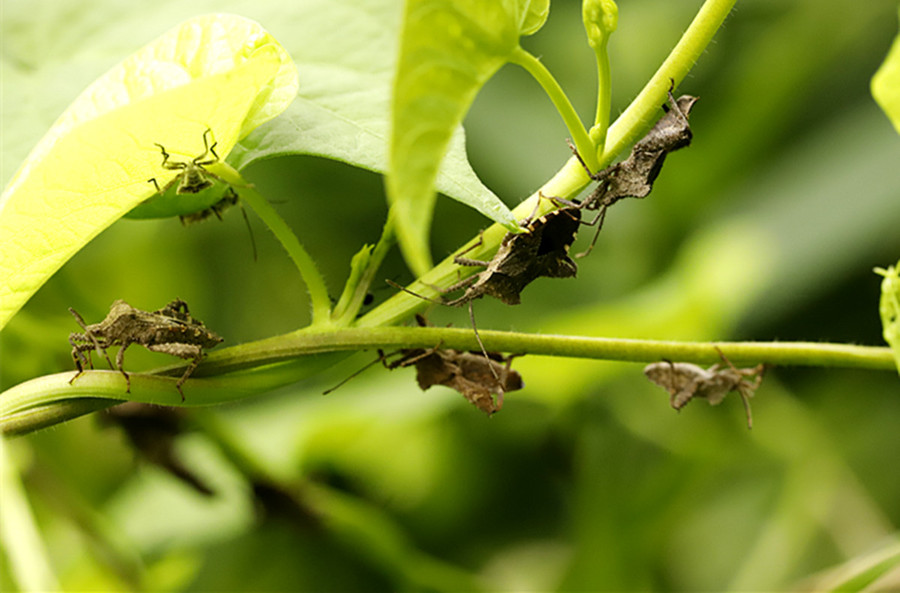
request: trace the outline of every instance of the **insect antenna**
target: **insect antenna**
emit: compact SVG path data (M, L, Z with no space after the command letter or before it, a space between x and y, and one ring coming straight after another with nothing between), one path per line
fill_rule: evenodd
M476 339L486 360L490 361L491 359L484 345L477 328L474 315L473 301L471 299L468 303L469 316L472 328ZM498 382L498 383L502 383L493 365L488 364L491 373Z
M322 395L326 395L336 390L341 387L352 379L361 374L368 369L378 363L385 361L387 357L382 350L378 350L379 356L374 360L370 362L351 374L334 386L322 392Z
M459 299L449 302L447 302L426 297L408 289L386 278L387 283L392 286L407 293L429 302L446 306L454 306L454 303L463 304ZM470 320L474 334L482 352L486 359L491 360L481 338L476 325L472 300L468 300L468 307ZM489 366L491 372L495 379L500 380L500 379L492 365Z
M435 304L444 305L448 305L448 303L442 300L439 300L424 296L400 285L397 283L389 279L385 279L385 282L391 286L418 298Z
M248 230L253 256L253 261L256 262L258 261L258 256L257 247L251 224L243 204L239 202L240 207L244 221Z
M104 356L109 364L110 368L114 369L115 368L106 351L101 345L94 334L88 328L83 318L73 308L69 307L68 309L71 314L75 317L76 321L85 331L84 335L92 342L98 355Z

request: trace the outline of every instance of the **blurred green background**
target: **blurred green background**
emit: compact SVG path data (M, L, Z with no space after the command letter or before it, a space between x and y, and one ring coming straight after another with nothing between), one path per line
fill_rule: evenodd
M329 396L320 394L374 357L362 352L313 379L237 405L185 412L173 451L215 494L209 497L138 457L122 432L96 414L10 443L56 574L66 590L449 590L584 591L777 590L811 587L810 575L896 542L900 511L900 387L896 373L779 367L769 372L753 403L756 426L749 433L736 396L713 408L698 402L675 414L662 390L643 379L640 365L535 357L515 360L527 384L490 420L447 388L420 393L411 370L372 369ZM611 210L594 254L580 262L578 280L542 280L527 289L518 308L483 299L475 304L479 327L544 333L687 340L731 339L832 341L882 345L877 307L880 279L870 269L895 263L900 251L900 139L869 95L868 83L897 33L897 2L877 0L852 5L834 0L742 0L679 91L701 96L692 116L694 144L672 155L647 200L626 200ZM101 319L115 298L152 310L179 296L231 345L290 331L308 322L308 303L294 268L274 238L251 216L260 256L254 263L242 216L229 211L223 220L182 228L177 220L116 222L56 274L0 334L1 388L72 367L66 337L76 328L66 308L72 305L89 321ZM32 146L82 88L114 63L184 18L216 9L256 18L302 62L305 41L291 36L291 9L274 0L129 3L2 0L2 182L6 183ZM378 238L386 211L381 176L321 158L285 157L254 164L242 172L277 208L316 259L337 298L353 252ZM520 70L508 65L483 89L466 121L470 158L481 179L511 206L533 192L569 158L565 128L536 83ZM610 41L614 116L622 111L674 45L701 2L658 0L620 0L619 28ZM556 1L546 27L522 43L550 68L585 119L594 112L595 68L583 34L579 1ZM438 200L432 251L441 260L488 223L477 214L448 199ZM136 348L128 351L131 370L170 362ZM430 321L466 326L464 310L434 309ZM381 274L401 283L411 279L395 252ZM11 588L8 561L2 558L0 588ZM377 284L376 303L393 294L389 286Z

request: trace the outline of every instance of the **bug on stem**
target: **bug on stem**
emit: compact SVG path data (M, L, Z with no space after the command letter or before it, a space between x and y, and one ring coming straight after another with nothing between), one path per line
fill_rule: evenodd
M107 316L102 322L88 325L73 308L68 309L85 332L69 334L69 342L72 346L72 357L78 371L68 383L74 382L84 371L86 366L93 368L90 351L95 351L106 359L111 369L120 371L126 381L126 392L130 392L130 378L124 369L124 352L130 344L139 344L152 351L174 355L191 361L183 376L176 382L176 387L184 402L182 386L200 362L204 354L203 349L213 347L224 341L221 337L206 328L202 322L191 317L186 302L176 298L160 310L149 312L137 309L120 299L113 303ZM120 345L115 367L108 355L107 348Z
M732 391L738 392L745 409L748 428L752 428L752 415L749 401L761 383L763 374L766 368L764 363L752 368L738 369L727 359L722 351L716 348L725 365L717 363L706 370L692 363L674 363L670 361L655 362L645 367L644 373L650 380L668 391L670 395L670 404L674 409L679 410L696 397L706 399L710 405L717 405Z

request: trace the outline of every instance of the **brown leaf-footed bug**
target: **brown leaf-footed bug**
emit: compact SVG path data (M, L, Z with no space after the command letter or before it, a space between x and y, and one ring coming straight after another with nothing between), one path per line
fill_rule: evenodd
M504 393L521 389L523 385L520 373L510 368L513 357L494 352L486 353L461 351L437 347L427 349L407 349L399 351L402 357L388 364L386 355L379 351L382 362L388 369L415 366L417 373L417 383L423 391L435 385L443 385L459 392L471 403L490 416L502 408Z
M463 296L446 302L447 306L459 306L486 295L497 298L506 304L515 305L521 302L520 293L526 286L539 277L567 278L576 276L577 265L568 255L568 251L574 240L581 221L581 212L579 208L566 207L546 213L533 221L530 217L523 222L522 227L525 231L521 233L507 233L502 240L499 249L490 261L475 260L462 257L466 252L480 245L480 240L465 251L453 258L456 264L463 266L482 266L484 270L449 287L445 292L451 292L467 286Z
M530 216L521 221L522 233L506 233L494 256L488 261L465 258L464 254L481 245L480 239L454 257L454 262L461 266L486 268L480 272L464 279L440 291L447 294L466 287L465 293L458 298L446 301L437 301L410 291L388 279L388 284L422 299L450 306L460 306L487 295L497 298L506 304L515 305L521 302L520 292L537 277L575 277L578 268L567 253L574 240L578 229L582 223L580 206L567 206L547 213L537 218ZM540 199L553 199L541 195Z
M661 170L666 157L669 153L690 145L692 134L688 119L693 106L699 98L687 95L674 99L671 86L668 92L669 105L662 106L665 113L644 137L634 145L628 158L597 173L591 171L573 145L569 143L571 149L592 180L599 182L597 186L580 204L559 198L550 198L558 203L580 208L600 211L593 220L582 224L597 226L594 238L586 251L577 255L582 258L593 249L602 226L608 208L625 197L644 198L651 192L653 185Z
M389 354L378 350L378 358L345 379L333 388L326 390L323 394L328 394L379 361L390 370L415 365L417 372L417 383L423 391L435 385L444 385L462 394L468 401L490 416L502 408L504 393L521 389L523 385L521 375L510 367L515 355L505 356L497 352L470 352L438 347L427 348L405 349ZM416 315L417 324L423 328L428 325L423 315ZM400 359L388 362L388 358L400 354Z
M224 340L206 328L202 322L191 317L186 303L179 299L173 300L162 309L152 312L143 311L135 308L120 299L113 303L106 318L99 323L88 325L74 309L68 308L85 333L71 333L68 340L72 346L72 356L78 371L69 382L70 384L84 372L86 364L92 369L91 350L106 359L111 369L118 369L125 378L127 387L125 392L130 392L130 378L123 367L125 349L133 343L141 345L152 351L164 353L192 360L182 377L175 384L183 402L184 396L181 387L202 360L204 348L212 348ZM114 366L106 351L111 346L120 346Z
M749 401L761 383L763 374L766 368L763 363L753 368L738 369L727 359L720 349L716 348L725 365L717 363L706 370L692 363L675 363L668 361L653 363L645 367L644 373L650 380L668 391L672 408L679 410L696 397L706 399L710 405L718 405L729 392L737 391L744 405L748 428L752 428L752 415Z
M558 278L575 277L577 270L576 264L568 255L568 251L574 240L581 221L581 212L580 208L567 206L534 219L530 216L522 221L523 233L507 233L502 240L499 249L490 261L475 260L461 256L480 245L480 240L456 256L453 261L462 266L480 266L486 269L447 288L444 292L452 292L466 287L465 293L456 299L445 301L438 301L425 297L389 281L391 285L420 298L441 304L457 307L468 303L470 320L477 339L486 357L487 353L478 333L471 302L487 294L513 306L521 302L520 293L526 286L539 277L554 277Z

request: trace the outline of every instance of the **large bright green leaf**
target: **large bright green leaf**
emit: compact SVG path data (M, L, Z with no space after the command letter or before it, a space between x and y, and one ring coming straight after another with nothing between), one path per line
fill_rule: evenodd
M480 88L503 65L518 45L520 35L534 33L543 23L549 10L549 0L506 0L494 2L479 0L407 0L392 105L392 125L387 183L388 197L396 213L398 239L407 262L414 271L421 274L431 266L428 239L435 198L435 177L454 131L458 127ZM508 208L490 192L478 197L475 207L494 220L514 229L515 222Z
M874 76L871 83L871 93L892 122L897 131L900 132L900 34L895 39L891 49L886 59Z
M398 45L402 3L390 0L306 0L291 8L290 29L296 33L283 41L301 70L304 83L297 100L276 120L260 128L238 144L228 161L240 169L259 159L289 154L311 154L341 161L379 173L387 173L390 99ZM495 219L506 212L505 207L496 205L496 197L481 183L467 160L463 128L456 126L434 183L438 191ZM530 13L524 27L538 28L546 17L546 13ZM341 24L339 28L331 25L339 17Z
M299 68L304 83L297 98L280 117L260 127L238 143L228 155L228 162L239 170L257 160L290 154L310 154L338 160L380 173L387 172L390 101L403 5L395 0L306 0L294 4L254 3L252 17L271 26ZM98 56L104 59L117 53L123 44L121 30L136 31L160 29L185 17L192 6L176 3L148 7L136 5L126 12L117 11L113 0L94 0L97 10L109 12L100 30L92 30L90 52L79 42L76 50L58 54L41 60L48 47L34 47L18 29L2 28L13 62L5 63L0 56L0 68L5 67L3 93L4 109L0 115L3 129L1 163L17 165L35 138L42 111L61 111L68 101L59 106L57 96L71 96L74 92L61 86L73 79L72 72L90 72ZM477 209L495 197L477 178L466 157L462 126L457 126L434 184L439 192ZM68 30L61 23L72 21L65 5L78 6L73 0L55 0L52 12L42 19L41 38ZM528 11L523 31L529 32L538 28L546 17L546 2L543 11ZM219 0L222 9L247 11L247 7L234 0ZM156 211L139 215L160 216L169 210ZM24 60L30 59L27 70L16 67ZM203 147L197 138L190 146ZM47 94L48 86L60 92Z
M163 168L159 142L177 161L189 160L204 152L203 136L208 128L220 157L224 157L241 137L278 114L297 96L297 71L286 51L259 24L239 16L221 14L202 16L186 21L124 60L87 88L55 123L25 161L0 198L0 328L57 269L93 237L156 191L147 179L156 178L162 186L178 173ZM233 170L221 161L206 167L213 174L233 178Z

